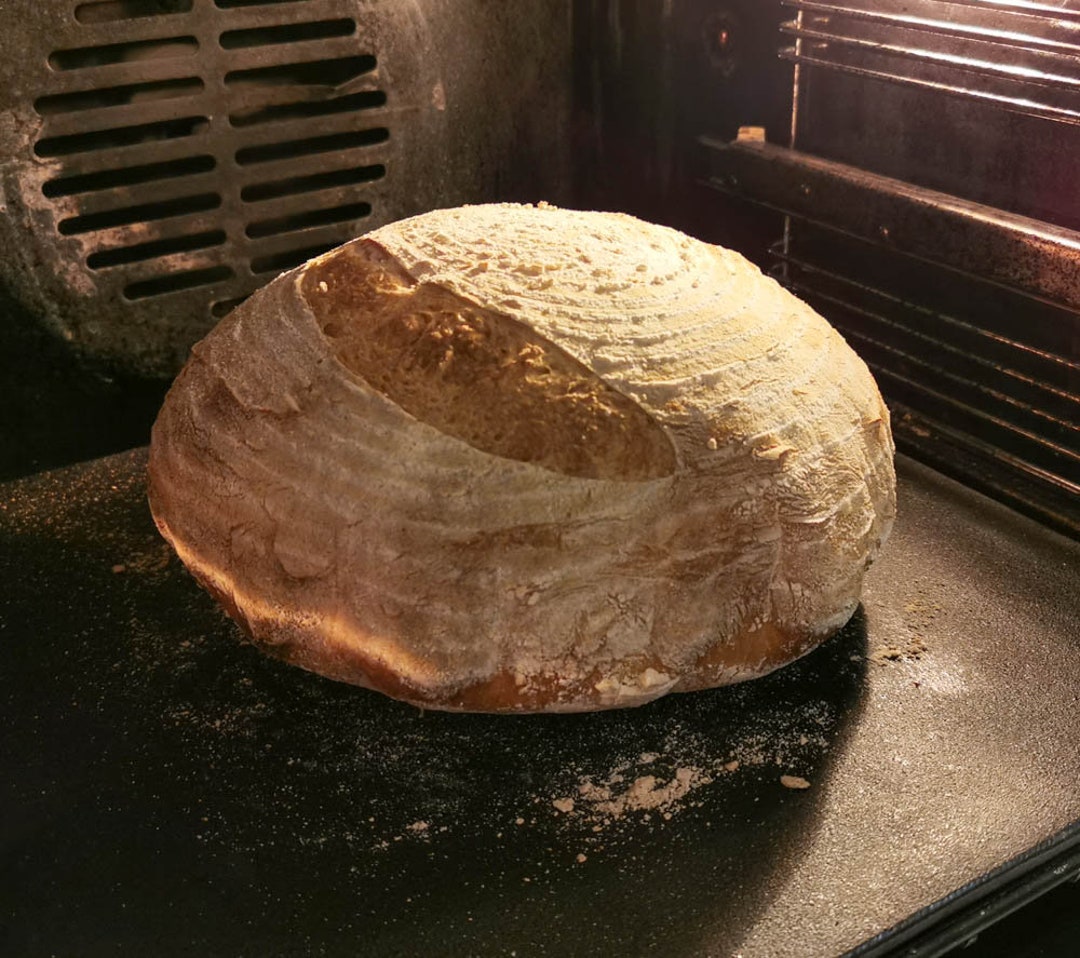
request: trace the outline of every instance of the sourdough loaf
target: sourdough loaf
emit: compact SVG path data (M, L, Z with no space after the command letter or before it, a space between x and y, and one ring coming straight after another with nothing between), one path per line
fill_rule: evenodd
M194 349L154 425L149 467L151 509L158 526L191 571L264 650L310 670L430 708L494 711L572 711L640 704L669 692L711 687L760 676L802 655L844 624L856 607L865 570L889 531L895 511L893 448L887 411L868 369L827 322L735 253L623 215L512 205L487 205L437 211L383 227L276 279L236 310Z

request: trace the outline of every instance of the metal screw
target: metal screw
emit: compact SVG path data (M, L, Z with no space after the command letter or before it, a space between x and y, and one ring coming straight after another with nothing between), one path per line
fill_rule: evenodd
M740 54L739 20L736 14L727 9L718 9L702 21L702 37L705 54L712 66L724 77L730 77L739 66Z

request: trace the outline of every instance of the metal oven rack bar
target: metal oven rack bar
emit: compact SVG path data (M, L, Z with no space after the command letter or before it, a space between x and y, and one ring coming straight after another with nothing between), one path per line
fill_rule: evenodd
M1080 9L1034 0L778 0L791 17L777 21L779 57L793 64L790 129L704 140L708 186L786 214L783 239L771 247L775 275L830 319L868 362L894 412L894 428L900 448L1072 536L1080 537L1080 101Z
M1080 536L1080 329L1080 233L751 138L728 143L706 138L711 186L794 216L802 229L773 247L779 278L827 315L870 364L893 408L895 432L902 447L1068 534Z
M987 103L1012 111L1068 123L1080 123L1080 54L1080 11L1051 8L1044 4L952 2L919 0L901 5L876 3L872 0L783 0L782 5L794 9L796 18L781 25L781 31L794 42L780 51L780 56L794 62Z

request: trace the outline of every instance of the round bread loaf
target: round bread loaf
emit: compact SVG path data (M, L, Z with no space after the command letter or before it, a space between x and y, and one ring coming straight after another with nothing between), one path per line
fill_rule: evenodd
M760 676L804 654L843 625L856 607L864 575L896 513L893 447L886 408L866 366L827 322L737 254L623 215L512 205L487 205L437 211L381 228L274 280L237 309L194 349L154 425L149 467L151 509L158 526L191 571L264 650L310 670L429 708L487 711L574 711L641 704L671 691L702 689Z

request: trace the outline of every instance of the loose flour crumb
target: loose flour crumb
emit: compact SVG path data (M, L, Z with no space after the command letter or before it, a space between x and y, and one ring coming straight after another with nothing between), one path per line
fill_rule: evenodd
M905 645L895 645L881 646L875 649L869 658L878 665L884 665L896 661L918 661L929 650L926 643L920 636L912 636Z

